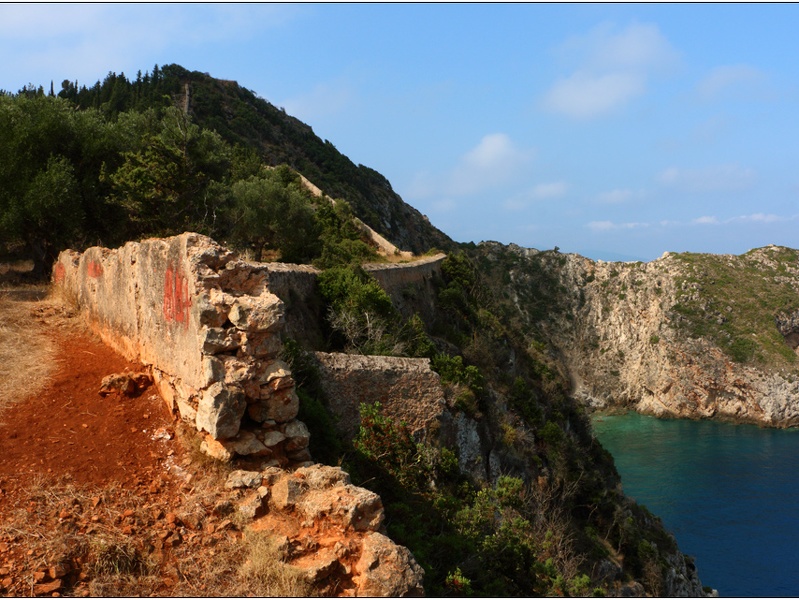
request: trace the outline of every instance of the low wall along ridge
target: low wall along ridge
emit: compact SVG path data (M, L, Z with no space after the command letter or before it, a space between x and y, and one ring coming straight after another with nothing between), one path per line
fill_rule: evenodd
M67 250L60 255L53 269L53 282L75 300L101 338L124 355L151 367L154 381L171 409L204 433L203 450L216 458L229 459L234 455L259 456L277 466L307 462L309 433L304 424L296 419L299 405L289 367L278 358L282 345L280 335L284 320L284 303L268 289L268 272L265 266L239 260L235 255L203 235L187 233L175 237L131 242L116 250L94 247L82 253Z

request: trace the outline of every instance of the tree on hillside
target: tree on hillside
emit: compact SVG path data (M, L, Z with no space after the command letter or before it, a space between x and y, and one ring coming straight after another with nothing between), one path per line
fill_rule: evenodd
M266 170L262 174L235 182L231 188L233 203L230 216L232 241L238 245L252 247L256 261L261 259L263 251L268 248L279 250L282 260L286 262L308 263L320 252L319 229L311 203L307 195L293 178L289 169L285 167L274 170Z
M206 232L213 230L218 201L209 182L222 180L228 173L230 157L229 148L216 133L201 129L190 121L189 117L175 106L167 110L158 122L130 118L127 122L128 127L148 130L143 133L138 148L123 153L123 163L113 172L106 175L112 186L111 201L126 210L135 229L161 235L177 234L187 230Z
M42 273L62 245L76 242L87 233L83 220L87 208L94 205L93 193L97 188L96 184L83 190L82 181L96 182L98 172L90 173L92 164L98 163L90 157L90 153L105 154L103 125L89 113L78 115L70 103L59 98L37 95L0 98L0 238L6 246L21 245L27 248L29 256L34 259L36 272ZM92 139L95 148L87 152L86 139Z

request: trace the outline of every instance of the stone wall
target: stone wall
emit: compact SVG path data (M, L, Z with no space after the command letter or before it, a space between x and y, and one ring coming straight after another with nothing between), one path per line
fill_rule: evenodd
M394 305L406 318L418 313L426 320L432 317L435 311L433 282L441 273L441 264L446 257L445 253L423 258L410 263L376 263L364 265L364 269L372 275L391 298Z
M132 242L116 250L94 247L82 253L63 251L53 268L53 281L86 315L90 324L107 343L128 357L151 367L155 383L171 409L204 433L203 449L215 457L230 458L234 455L255 455L280 466L309 460L307 427L296 419L299 403L288 366L277 358L282 346L280 334L284 324L284 303L269 290L269 271L262 265L247 263L205 236L187 233L175 237Z
M447 407L439 375L430 369L428 358L416 358L354 355L316 352L315 356L319 369L321 383L327 397L330 409L337 417L337 428L342 436L352 440L358 432L360 425L359 407L361 403L368 404L380 403L384 413L400 421L406 422L411 430L419 436L434 423L439 421Z
M282 463L309 461L307 428L296 419L299 405L289 367L278 358L284 336L305 341L307 347L320 347L324 341L319 326L323 309L317 289L318 270L308 265L245 262L206 236L188 233L170 238L131 242L115 250L95 246L82 253L64 251L53 268L53 281L84 311L94 329L110 345L129 358L151 367L154 381L171 409L204 433L203 449L211 455L227 460L234 455L256 455ZM365 381L350 389L359 392L340 407L352 435L357 431L359 402L380 402L421 431L423 417L441 409L440 385L429 386L428 378L438 376L427 368L395 368L394 362L414 360L351 356L345 361L360 360L364 364L354 370L356 378L382 377L384 383L396 375L397 381L382 392ZM365 266L401 310L424 313L424 304L432 302L432 284L446 255L441 254L410 263L378 263ZM410 394L415 401L399 402Z

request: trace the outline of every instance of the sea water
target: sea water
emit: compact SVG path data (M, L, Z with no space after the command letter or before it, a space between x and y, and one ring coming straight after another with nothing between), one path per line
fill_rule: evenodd
M660 517L667 529L673 533L682 552L695 557L699 576L703 584L717 589L722 597L799 597L799 429L779 430L706 421L664 420L632 413L622 415L596 415L593 420L594 434L614 458L626 494Z

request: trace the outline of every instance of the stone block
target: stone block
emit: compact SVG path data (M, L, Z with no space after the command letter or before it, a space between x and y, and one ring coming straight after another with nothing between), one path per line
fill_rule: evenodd
M271 489L271 493L270 502L275 509L280 510L290 509L296 505L307 491L307 485L303 479L290 475L286 475L274 483Z
M265 396L263 386L261 389L261 400L250 405L247 410L249 415L258 422L263 422L268 420L272 420L278 423L285 423L290 421L296 417L299 409L299 398L293 388L284 389L277 392L273 392Z
M189 399L178 398L177 403L177 407L180 418L187 422L196 423L197 409L190 403Z
M303 449L308 447L310 439L310 433L306 425L302 421L294 420L286 424L283 432L288 440L285 446L286 452L292 452Z
M264 366L263 371L258 375L258 379L261 384L268 384L277 381L291 380L290 386L292 384L290 366L282 360L276 360ZM288 386L282 385L275 389Z
M217 328L222 326L227 321L228 315L226 306L217 304L212 301L210 296L205 294L199 294L196 298L198 316L200 324L213 328Z
M231 438L238 433L243 415L246 409L246 403L243 392L237 388L219 383L216 383L203 392L198 405L196 420L196 429L207 431L215 439Z
M203 327L200 332L200 340L203 354L216 354L222 352L228 352L237 349L241 346L241 333L237 330L228 330L221 327Z
M232 460L234 453L220 442L208 436L201 442L200 449L201 451L212 458L226 462Z
M235 470L230 473L227 478L225 484L225 489L257 488L261 485L263 478L260 472L255 471Z
M316 465L310 468L300 468L295 471L295 475L303 477L307 483L310 489L325 489L343 485L350 484L350 475L345 471L339 467L328 466L324 465Z
M245 333L242 332L242 347L245 353L251 356L259 358L276 357L282 349L282 342L279 336L275 333L257 333L253 332Z
M232 356L220 356L222 362L224 371L224 382L230 384L242 385L253 378L255 370L255 365L253 360L249 358L240 358Z
M278 445L285 441L286 437L284 434L278 431L269 431L264 434L263 441L264 445L271 448Z
M235 327L245 332L273 332L284 322L283 302L275 295L267 292L259 296L244 296L237 298L231 307L228 318Z
M262 457L269 456L273 453L266 445L259 440L253 432L249 431L240 430L236 437L222 442L227 447L232 451L241 456L260 456Z
M200 385L203 387L207 387L217 382L222 382L225 378L225 367L222 361L218 358L214 356L204 356L202 362L202 370L203 376Z
M397 545L383 534L373 532L364 537L360 557L355 566L357 576L352 579L357 586L358 596L379 597L420 597L424 595L423 584L424 570L419 566L408 549Z

